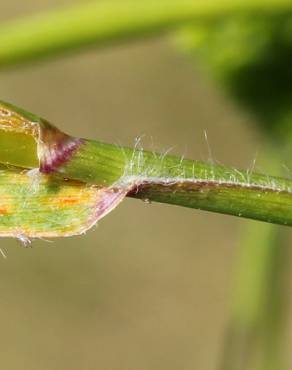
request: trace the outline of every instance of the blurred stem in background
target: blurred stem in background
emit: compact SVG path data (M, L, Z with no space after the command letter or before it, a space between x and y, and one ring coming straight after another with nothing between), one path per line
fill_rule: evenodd
M146 1L125 0L121 1L95 1L45 13L0 25L0 68L13 64L36 59L45 56L51 56L82 47L93 46L103 46L116 42L158 34L175 28L185 23L195 22L200 23L215 21L220 18L236 14L247 14L251 16L259 15L266 16L276 14L280 15L292 9L292 4L290 0L206 0L202 1L186 0L162 0L158 1L150 0Z
M292 93L292 47L291 12L285 14L254 18L243 15L231 17L206 26L202 25L194 29L182 29L178 37L180 43L188 53L193 54L215 80L219 81L226 94L231 96L245 110L251 113L259 127L265 135L266 141L271 144L265 154L265 168L270 173L279 174L286 160L290 161L291 145L292 113L291 103ZM233 302L230 321L223 353L222 370L280 370L284 368L282 348L284 334L286 285L285 272L289 255L283 239L283 229L272 225L248 223L242 239L237 271L235 273L236 283L234 287Z
M253 114L268 140L276 142L276 152L286 142L292 127L291 101L292 95L292 25L291 18L292 4L291 0L221 0L189 1L185 0L153 1L127 1L118 2L110 1L80 5L70 9L65 9L1 25L0 30L0 68L46 56L51 56L82 47L89 46L105 46L112 43L158 34L188 24L189 30L184 29L180 37L188 51L193 51L196 58L201 60L204 66L209 66L209 70L229 94ZM282 229L272 225L253 223L247 225L246 236L242 241L241 252L235 288L230 330L226 344L223 363L223 370L277 370L282 369L280 349L283 336L281 323L283 319L284 285L283 273L285 269L286 251L282 244ZM274 160L274 155L268 154L267 159L270 165ZM277 159L275 166L278 170L281 165L281 159Z
M230 321L229 322L224 345L223 358L220 369L225 370L280 370L285 368L283 361L283 350L285 327L285 304L286 282L285 275L287 264L288 251L282 240L282 234L277 226L248 222L244 230L236 272L236 283L234 287L233 302Z
M242 230L242 236L238 258L235 268L235 282L232 300L231 316L229 322L224 344L222 363L220 369L225 370L280 370L285 368L283 357L283 345L285 341L286 302L287 286L286 274L290 254L284 239L283 229L270 224L248 222ZM279 172L279 162L278 154L271 145L265 156L266 166L273 172Z

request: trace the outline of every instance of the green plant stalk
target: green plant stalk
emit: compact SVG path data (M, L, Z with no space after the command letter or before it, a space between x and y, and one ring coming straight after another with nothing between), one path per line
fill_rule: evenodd
M122 1L94 1L89 3L61 9L5 23L0 26L0 67L31 60L45 56L59 54L82 47L93 46L105 46L113 42L138 38L161 33L188 22L202 22L209 21L232 14L247 12L255 14L281 14L292 10L292 4L290 0L225 0L218 1L214 0L195 1L191 0L172 0L148 1L124 0Z
M266 167L273 173L280 173L281 163L289 162L292 155L283 156L284 143L291 148L291 140L289 140L289 97L291 91L287 76L289 72L289 58L292 38L288 35L286 23L291 24L291 15L287 17L231 17L209 26L199 28L195 26L185 27L181 32L178 40L188 53L192 51L197 58L201 57L204 66L209 68L209 72L213 74L233 99L252 112L258 120L260 127L267 136L265 140L271 143L265 154ZM285 335L285 298L287 294L285 275L288 257L288 249L283 240L284 229L270 224L247 222L244 227L238 259L234 272L236 283L234 287L232 307L220 369L225 370L283 370L283 339ZM274 91L271 100L265 95L267 91ZM266 78L270 75L276 78ZM277 51L273 48L277 44Z
M235 271L235 283L232 303L231 317L226 335L221 370L280 370L284 368L282 357L282 351L284 340L284 326L286 311L286 303L285 294L287 290L286 281L287 262L289 258L289 251L284 241L283 229L271 224L260 224L249 221L244 227L240 246L238 262ZM271 145L266 156L267 166L278 173L281 161L275 147Z
M236 282L233 297L233 305L224 347L223 360L220 369L229 370L283 370L282 349L284 340L283 329L285 302L284 296L285 290L285 276L287 256L287 249L282 242L282 232L274 225L268 224L248 223L245 228L236 270Z
M38 167L41 173L52 176L57 176L103 187L109 187L117 189L127 189L127 195L137 198L195 208L274 223L286 225L292 225L292 182L286 179L253 173L249 170L243 171L218 165L185 159L167 154L160 154L144 150L138 145L134 148L127 148L95 141L75 138L63 133L43 119L28 113L7 103L0 103L0 149L10 141L11 145L8 151L0 151L0 163L8 164L24 168ZM17 142L19 135L28 136L21 157L17 152L22 149Z

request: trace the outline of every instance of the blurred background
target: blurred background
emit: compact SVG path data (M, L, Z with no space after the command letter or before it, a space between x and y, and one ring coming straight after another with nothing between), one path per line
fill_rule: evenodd
M254 222L227 216L159 204L146 204L139 200L128 199L85 236L58 240L34 242L31 249L22 248L18 241L5 239L0 241L0 245L8 259L0 258L0 348L2 369L83 370L160 370L195 369L214 370L220 368L232 303L232 295L243 229ZM172 153L196 159L211 160L239 168L249 168L257 158L256 168L263 173L269 170L263 157L267 141L266 135L256 122L258 117L236 103L206 69L203 59L193 57L191 48L186 52L178 39L161 35L100 50L87 50L68 56L0 71L0 95L2 99L23 107L50 120L63 130L73 135L133 146L136 136L143 136L142 144L145 149L165 151L174 146ZM70 0L25 0L1 0L0 5L0 22L78 2ZM283 358L288 368L292 366L291 346L292 332L289 298L291 294L290 278L287 272L285 293L288 303L282 335ZM280 228L285 236L281 248L289 247L292 232L287 228Z

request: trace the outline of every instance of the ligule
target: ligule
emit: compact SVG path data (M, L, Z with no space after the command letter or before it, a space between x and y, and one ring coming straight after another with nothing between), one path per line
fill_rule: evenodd
M78 176L80 169L80 164L74 167L75 176L68 178L66 171L66 164L72 160L75 153L83 143L82 139L74 138L62 132L43 119L22 110L8 103L0 102L0 236L16 237L23 241L31 238L54 237L62 237L82 234L95 225L97 221L103 217L119 204L127 194L128 190L127 186L113 186L113 182L104 186L86 183L82 175Z

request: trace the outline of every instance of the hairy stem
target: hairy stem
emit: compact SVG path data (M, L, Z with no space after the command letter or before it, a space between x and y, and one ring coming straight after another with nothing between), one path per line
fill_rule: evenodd
M119 189L127 189L127 195L148 200L200 209L286 225L292 225L292 181L285 179L255 173L251 170L243 171L214 164L185 159L167 154L161 154L143 150L138 143L133 149L84 139L75 138L65 134L44 120L11 105L6 103L0 103L0 148L11 145L9 150L0 151L0 163L8 164L25 168L39 167L40 172L49 175L80 181L88 184ZM19 150L19 135L32 139L24 142L22 155L15 155Z
M243 237L241 241L239 257L235 272L235 281L232 310L224 347L222 366L221 370L266 370L283 369L282 352L284 337L284 326L286 310L286 299L287 287L286 280L287 262L289 258L289 251L284 241L284 229L270 224L261 224L249 222L245 225ZM279 172L281 160L274 147L270 146L266 159L268 167L274 171Z
M113 42L148 36L164 32L187 22L203 22L212 20L241 12L248 12L264 14L275 14L284 13L292 10L292 4L290 0L225 0L218 1L214 0L195 1L191 0L161 0L157 1L151 0L144 2L134 0L110 1L97 2L97 1L58 10L14 21L0 26L0 67L35 59L40 57L58 54L85 46L104 46Z
M242 171L218 165L185 159L169 155L163 155L138 149L121 148L108 144L91 141L86 141L73 158L66 166L61 168L69 177L88 182L105 184L107 181L119 183L133 183L133 190L128 194L132 197L217 212L287 225L292 225L292 184L289 180L252 173L252 171Z

